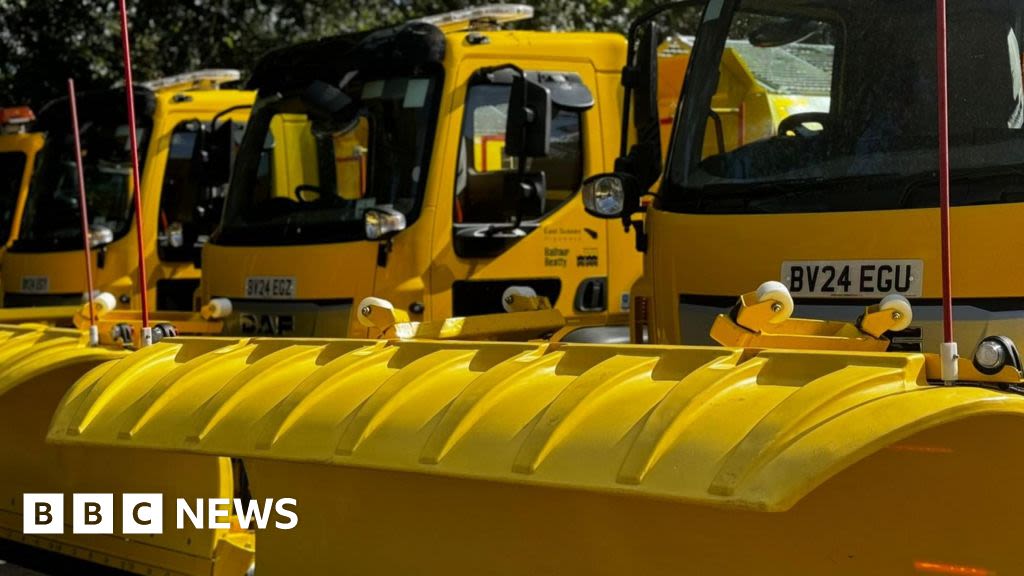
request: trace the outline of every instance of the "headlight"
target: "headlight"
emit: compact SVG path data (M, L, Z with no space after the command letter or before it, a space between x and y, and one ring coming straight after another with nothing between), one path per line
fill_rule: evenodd
M109 244L114 241L112 229L104 226L94 225L90 227L89 241L91 249Z
M367 210L364 214L364 224L366 237L370 240L376 240L385 239L398 233L406 228L406 220L404 214L391 208L383 207L377 207Z

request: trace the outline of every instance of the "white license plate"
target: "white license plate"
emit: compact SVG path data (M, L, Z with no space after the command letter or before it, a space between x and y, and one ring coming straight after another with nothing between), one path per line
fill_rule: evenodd
M21 293L35 293L37 294L49 292L49 280L47 276L23 276L21 279Z
M284 277L262 276L260 277L248 277L246 280L246 297L251 298L288 299L294 299L296 296L296 279L293 277Z
M857 297L874 298L896 293L911 297L921 297L923 278L923 260L848 260L843 261L788 261L783 263L781 273L783 281L789 288L793 296L834 297Z

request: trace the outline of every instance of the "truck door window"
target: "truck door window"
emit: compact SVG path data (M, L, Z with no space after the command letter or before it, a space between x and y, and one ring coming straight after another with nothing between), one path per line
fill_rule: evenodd
M504 223L514 219L519 198L507 198L504 189L504 173L515 170L515 160L504 153L505 130L510 89L509 85L479 83L469 86L461 137L456 179L454 221L458 224L491 223ZM550 152L546 158L529 158L527 171L541 171L545 173L547 190L543 211L538 207L524 216L526 221L539 220L558 209L574 194L581 184L583 173L583 160L580 113L557 109L552 118Z
M21 187L27 156L21 152L5 152L0 154L0 243L5 243L8 239Z

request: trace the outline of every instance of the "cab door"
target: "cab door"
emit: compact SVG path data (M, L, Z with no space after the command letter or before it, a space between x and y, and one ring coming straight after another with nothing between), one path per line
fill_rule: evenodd
M606 225L585 215L578 192L585 176L604 166L598 105L584 111L568 109L553 101L549 155L528 160L526 169L529 173L542 175L545 189L541 197L525 200L507 184L507 176L516 170L516 159L505 154L504 145L511 83L499 75L482 73L479 62L462 65L452 110L453 121L449 128L447 152L452 158L446 165L455 172L438 195L451 203L438 202L437 240L441 247L432 277L435 282L435 310L447 308L448 315L465 316L503 312L501 295L509 286L528 286L551 301L566 316L604 316L609 308ZM594 69L581 63L515 62L541 81L577 83L596 95ZM509 225L520 211L523 224L516 230Z

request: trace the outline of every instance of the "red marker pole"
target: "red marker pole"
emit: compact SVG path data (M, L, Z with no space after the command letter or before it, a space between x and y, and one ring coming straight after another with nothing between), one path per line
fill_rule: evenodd
M128 111L129 130L132 164L132 174L134 190L133 194L137 240L139 276L139 286L141 303L142 339L142 346L146 346L152 343L152 331L149 325L148 294L144 249L144 232L142 212L140 174L136 130L136 121L134 103L134 92L131 61L126 0L119 0L121 23L121 30L125 83Z
M946 0L936 0L937 80L940 205L941 235L943 328L944 342L941 349L941 378L947 385L958 380L958 354L953 329L951 263L950 194L950 175L948 117L948 65Z
M99 344L99 335L96 323L97 319L94 297L94 284L92 268L90 229L86 193L77 108L75 85L73 79L69 78L67 82L76 162L78 179L78 189L86 275L88 300L89 320L89 346L95 346Z

